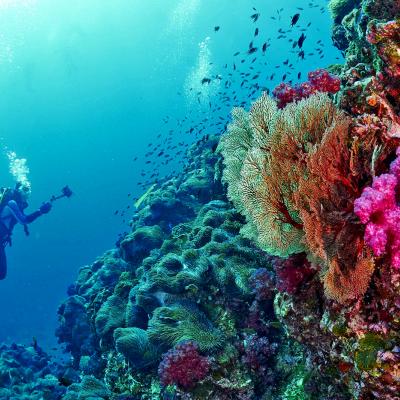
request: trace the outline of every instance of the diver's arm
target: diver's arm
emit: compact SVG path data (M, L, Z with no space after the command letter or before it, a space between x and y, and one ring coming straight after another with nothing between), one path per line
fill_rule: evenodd
M19 208L18 204L13 200L12 200L8 202L8 206L12 214L19 224L26 225L34 221L40 216L46 212L42 210L43 206L41 206L40 209L28 215L25 215L23 211Z

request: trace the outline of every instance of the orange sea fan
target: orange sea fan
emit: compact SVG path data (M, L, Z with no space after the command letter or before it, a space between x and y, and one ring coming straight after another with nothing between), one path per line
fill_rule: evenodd
M297 103L289 105L279 112L273 100L265 95L255 102L250 112L250 122L254 135L254 150L249 152L242 172L243 194L242 201L250 212L257 227L260 244L274 242L277 251L273 254L284 256L305 250L303 223L295 199L301 179L308 175L307 159L315 144L321 142L325 132L332 123L337 112L336 108L327 95L319 94Z
M320 143L314 145L307 158L307 172L299 178L299 188L294 197L295 202L303 222L307 244L311 252L322 260L326 260L335 255L340 247L336 242L340 236L346 241L350 240L340 232L350 233L347 226L351 219L353 208L353 201L358 193L357 183L350 170L350 153L348 149L349 128L351 120L339 112L333 120L331 125L324 135ZM331 245L335 245L335 251L330 250Z
M326 296L342 304L361 297L364 295L368 288L374 269L374 260L370 257L366 257L360 259L356 264L354 268L349 268L344 271L341 268L337 260L333 259L329 264L329 268L324 277L324 287Z

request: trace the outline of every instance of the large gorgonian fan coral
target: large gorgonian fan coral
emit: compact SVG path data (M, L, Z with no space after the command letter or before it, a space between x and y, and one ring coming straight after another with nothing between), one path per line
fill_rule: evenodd
M234 121L229 125L227 134L221 139L220 147L225 163L224 179L228 186L228 196L234 204L246 217L248 222L244 233L256 240L262 249L273 255L284 257L305 251L311 260L322 266L326 295L342 303L360 297L367 290L374 267L372 255L364 245L363 229L353 211L354 201L360 194L361 189L382 166L382 161L392 150L391 144L383 143L378 131L367 126L356 131L352 120L336 107L327 94L319 93L279 110L274 100L264 94L252 107L249 114L237 108L233 114Z
M272 254L282 257L305 251L303 224L295 201L296 193L299 189L299 181L308 175L306 160L314 145L320 142L325 132L343 116L338 112L327 95L317 94L297 103L290 104L282 110L278 110L276 102L265 94L253 105L249 114L239 108L233 111L233 122L229 125L227 134L221 139L220 148L224 157L225 166L224 179L228 184L228 195L239 211L246 215L248 222L246 232L252 239L256 238L262 248Z

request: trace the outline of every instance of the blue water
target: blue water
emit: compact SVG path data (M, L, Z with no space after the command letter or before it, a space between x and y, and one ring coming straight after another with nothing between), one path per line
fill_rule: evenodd
M280 82L284 71L282 63L287 59L296 66L289 78L297 81L298 71L305 77L308 71L341 61L340 54L331 46L329 17L325 1L295 0L151 0L0 0L0 144L27 159L32 190L29 210L34 210L67 183L74 191L74 197L56 202L51 213L32 224L30 237L26 238L19 226L15 231L13 247L8 249L9 276L0 283L0 341L28 343L34 335L43 346L53 346L57 306L65 296L66 288L76 277L79 267L91 262L114 244L119 233L128 230L127 221L133 207L127 210L127 219L113 213L133 203L126 195L139 196L149 185L140 174L142 169L164 175L181 169L179 154L166 166L162 157L145 164L148 143L162 143L169 137L172 143L196 141L196 130L187 131L206 117L202 133L220 133L233 105L249 98L249 90L241 87L239 77L230 90L236 89L237 101L221 102L218 92L224 91L223 83L235 62L242 72L262 70L258 83L271 89ZM272 38L266 54L252 64L248 55L244 64L239 63L242 56L232 57L236 51L246 52L257 25L261 31L254 43L260 46L268 38ZM322 40L325 58L317 54L300 61L288 41L289 37L297 38L310 21L304 48L306 53L314 52L317 40ZM0 153L1 186L13 185L6 156ZM297 12L301 13L299 24L286 39L278 39L278 29L288 30L291 17ZM214 79L210 85L201 85L202 77L221 75L223 80ZM261 15L256 24L251 21L253 6ZM273 73L277 74L272 81L266 79ZM220 103L222 110L213 110ZM214 33L215 25L222 28Z

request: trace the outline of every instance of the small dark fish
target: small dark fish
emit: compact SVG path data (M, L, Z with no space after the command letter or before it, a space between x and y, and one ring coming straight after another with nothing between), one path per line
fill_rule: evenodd
M303 32L298 40L298 44L299 48L302 48L304 42L306 38L306 36L304 34Z
M236 56L240 54L240 52L237 52L233 55Z
M293 50L297 45L297 41L294 41L292 45Z
M214 29L215 32L218 32L220 30L220 26L215 26Z
M258 48L254 47L253 47L248 50L248 54L252 54L256 52L257 52Z
M297 13L292 17L291 22L291 27L295 26L298 21L300 17L300 15L301 14Z
M304 60L304 56L305 56L304 50L301 50L298 55L300 58Z
M287 76L285 73L282 77L282 81L285 81Z
M267 42L265 42L262 47L263 54L264 53L265 53L267 49Z
M299 72L297 76L298 79L302 78L301 77L301 72Z
M203 85L207 83L208 84L212 83L211 82L211 79L209 78L203 78L201 82L202 84Z
M288 59L283 62L284 65L288 65L289 61Z
M259 33L259 28L256 28L255 31L254 36L257 37Z
M254 13L256 14L251 15L251 20L252 18L253 22L255 22L259 19L260 15L259 13Z

